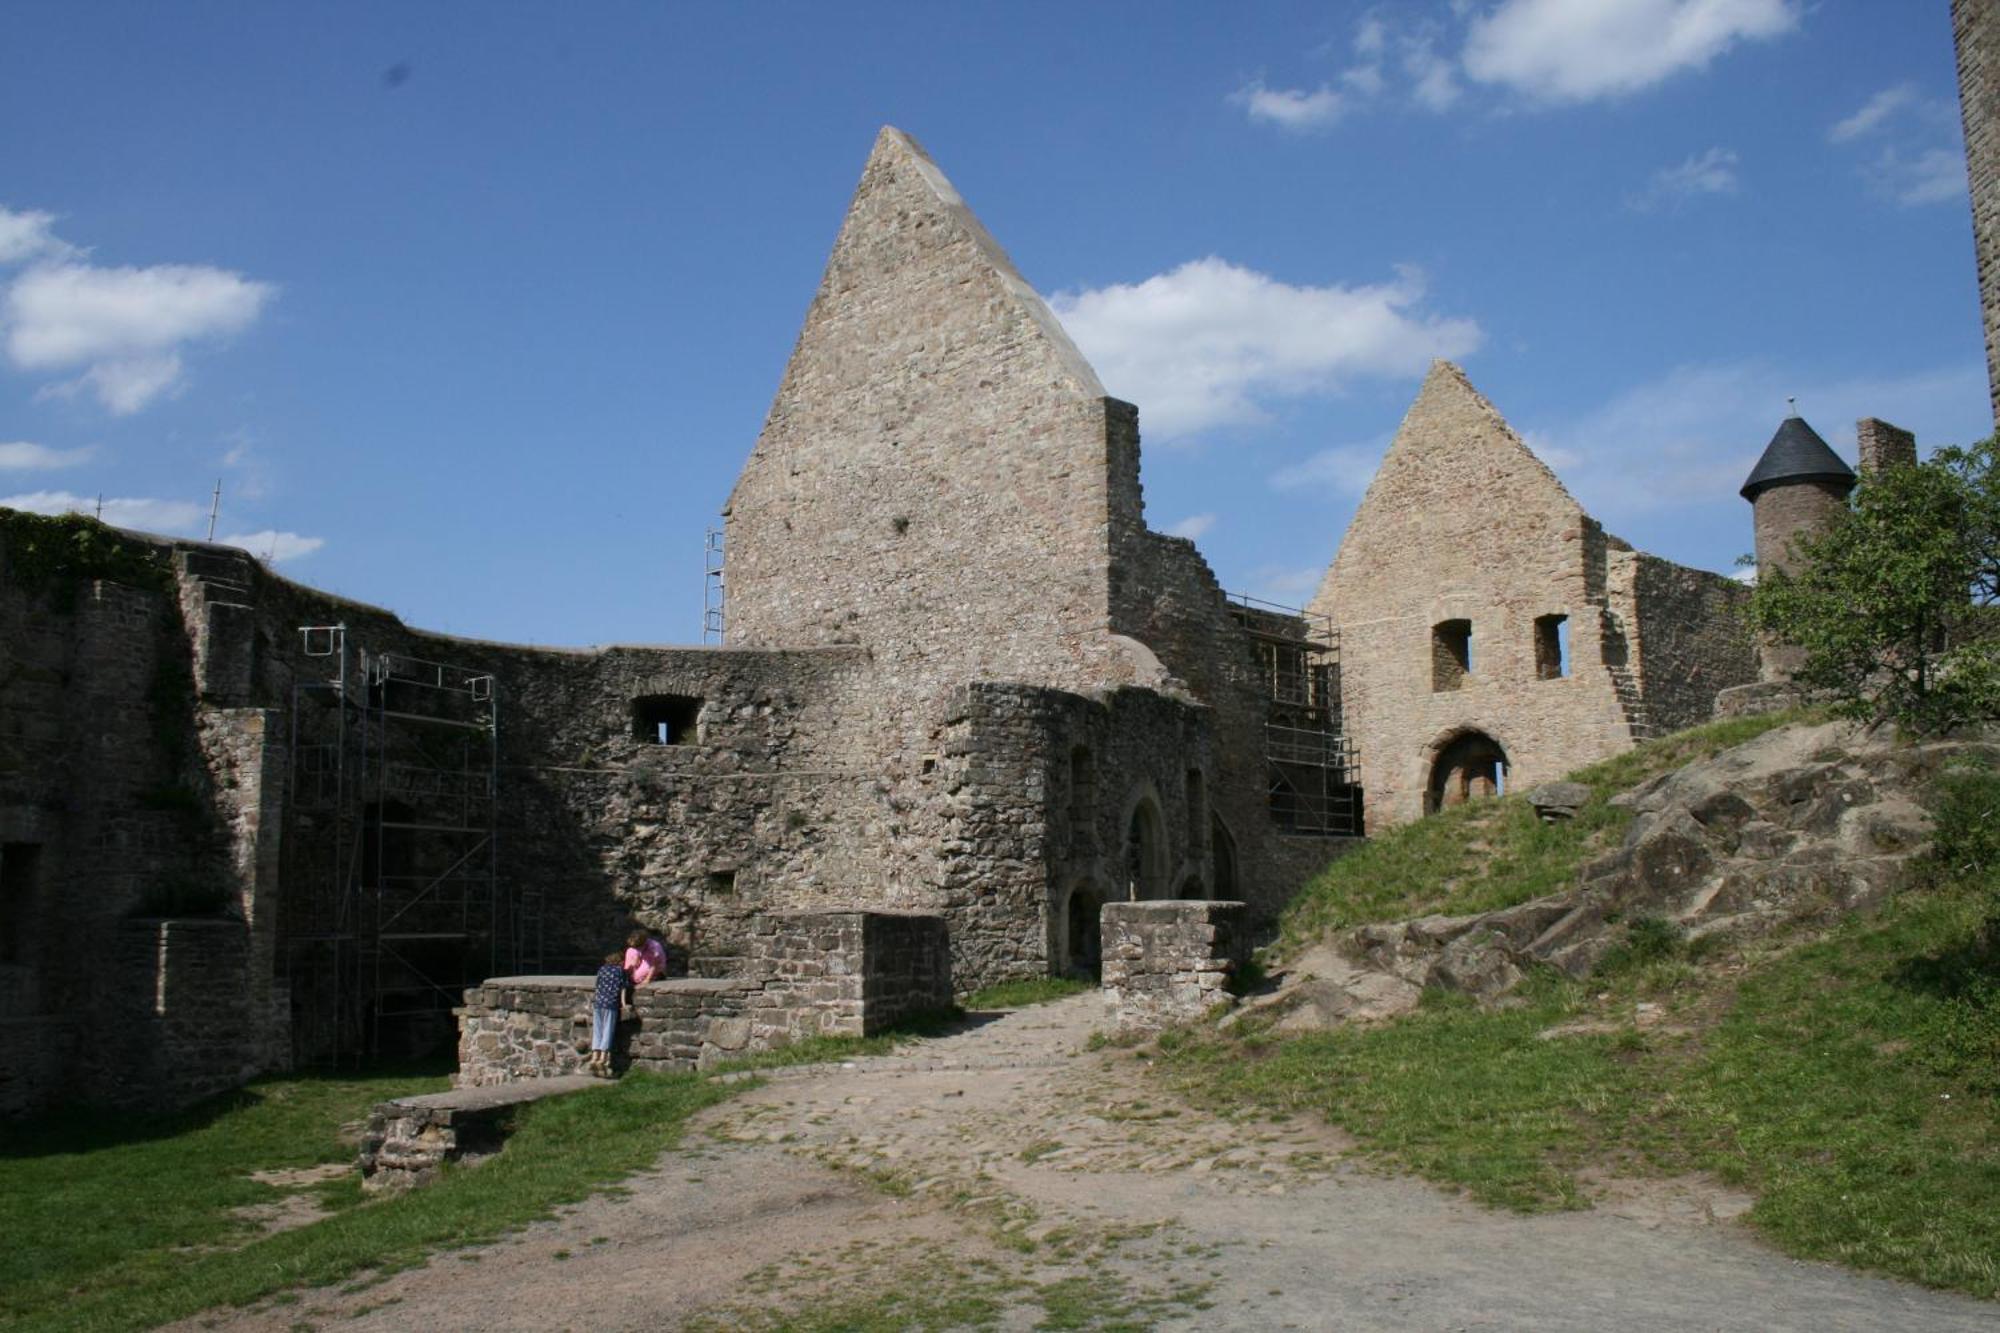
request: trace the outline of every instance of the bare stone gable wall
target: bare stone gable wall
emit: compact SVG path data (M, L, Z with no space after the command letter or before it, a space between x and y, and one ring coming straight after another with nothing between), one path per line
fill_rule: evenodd
M1678 726L1707 717L1716 690L1755 678L1754 653L1732 610L1742 593L1724 578L1644 556L1603 532L1456 367L1440 362L1433 369L1360 506L1312 609L1331 616L1339 633L1346 726L1359 748L1371 828L1420 817L1438 756L1465 736L1488 736L1505 752L1508 785L1522 789L1628 747L1655 725ZM1537 621L1565 617L1569 672L1550 677L1548 645ZM1471 670L1461 672L1452 625L1470 626Z

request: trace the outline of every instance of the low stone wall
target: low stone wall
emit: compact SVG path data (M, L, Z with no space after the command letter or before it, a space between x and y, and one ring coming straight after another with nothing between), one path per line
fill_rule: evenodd
M1232 972L1247 954L1247 905L1237 901L1170 900L1108 903L1102 908L1102 991L1119 1031L1152 1030L1199 1018L1213 1006L1230 998L1227 986Z
M727 978L683 978L655 982L636 989L631 1018L619 1022L613 1060L619 1067L670 1072L706 1067L745 1053L816 1035L874 1035L911 1012L949 1006L952 996L948 938L942 918L915 914L826 911L767 915L752 923L748 976ZM525 976L492 979L468 990L458 1015L460 1029L458 1087L474 1087L582 1073L588 1061L593 977Z
M448 1162L472 1163L498 1152L511 1128L514 1110L540 1098L594 1086L594 1079L572 1077L504 1088L478 1088L409 1097L378 1103L372 1110L362 1139L358 1161L365 1189L375 1192L402 1190L430 1182Z

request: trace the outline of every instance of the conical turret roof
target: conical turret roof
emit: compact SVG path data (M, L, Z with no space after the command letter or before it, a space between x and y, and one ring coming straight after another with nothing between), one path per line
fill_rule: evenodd
M1793 414L1782 422L1739 493L1747 500L1754 502L1759 494L1775 485L1807 481L1828 481L1852 486L1856 479L1854 472L1800 416Z

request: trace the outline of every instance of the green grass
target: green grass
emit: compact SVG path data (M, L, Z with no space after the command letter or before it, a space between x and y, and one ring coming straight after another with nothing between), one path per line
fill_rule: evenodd
M1801 715L1785 714L1720 721L1647 743L1569 775L1592 788L1592 798L1572 821L1543 825L1522 795L1467 803L1386 832L1335 862L1303 888L1280 921L1280 950L1289 954L1345 927L1436 913L1459 915L1494 910L1532 900L1567 887L1586 860L1616 845L1632 815L1607 803L1610 797L1645 780L1748 741Z
M438 1249L488 1241L642 1168L675 1142L687 1117L737 1091L694 1075L632 1075L622 1081L524 1107L504 1152L475 1169L447 1170L437 1183L401 1196L364 1202L352 1185L331 1191L339 1212L296 1230L251 1240L227 1210L277 1193L246 1179L250 1170L348 1159L354 1149L336 1142L335 1129L377 1099L440 1087L442 1080L287 1079L263 1082L192 1114L133 1128L129 1122L73 1121L14 1136L0 1162L0 1274L0 1321L13 1328L94 1330L148 1327L222 1304L245 1304L283 1291L411 1266Z
M1227 1108L1313 1110L1352 1131L1369 1152L1496 1205L1532 1210L1585 1205L1584 1167L1667 1174L1706 1169L1758 1196L1750 1220L1791 1254L1846 1263L1991 1298L2000 1294L2000 1105L1994 1066L2000 1043L2000 951L1981 933L1989 887L1964 884L1904 894L1875 918L1850 920L1816 943L1739 958L1733 984L1669 947L1635 949L1622 970L1582 988L1544 976L1530 979L1518 1008L1487 1012L1440 996L1393 1024L1279 1040L1265 1034L1174 1034L1162 1041L1163 1069L1196 1097ZM1632 1027L1633 1004L1643 998L1662 1005L1682 1033ZM1601 1030L1543 1039L1546 1028L1583 1021Z
M969 1011L1021 1008L1066 998L1095 988L1092 982L1072 978L1039 977L1000 983L973 992L962 1000L963 1007Z

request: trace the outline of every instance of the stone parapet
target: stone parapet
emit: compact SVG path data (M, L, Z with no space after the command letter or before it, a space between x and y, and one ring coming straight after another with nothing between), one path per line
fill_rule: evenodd
M1246 905L1238 901L1170 900L1108 903L1100 914L1103 944L1102 990L1119 1031L1149 1031L1198 1018L1214 1006L1229 1001L1228 980L1247 953Z
M748 976L669 979L640 987L614 1041L615 1065L670 1073L710 1067L722 1061L810 1036L872 1036L914 1011L945 1008L952 1002L949 945L943 919L921 914L837 911L772 914L752 922ZM581 1074L588 1062L593 978L589 976L519 976L492 979L467 990L459 1020L459 1088Z

